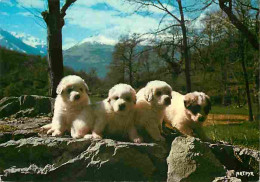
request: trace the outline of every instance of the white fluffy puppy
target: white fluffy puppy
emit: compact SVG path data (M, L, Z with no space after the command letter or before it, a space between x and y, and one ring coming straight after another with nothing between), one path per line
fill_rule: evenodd
M86 106L91 102L88 96L88 87L84 80L78 76L74 75L70 75L63 78L60 82L58 86L56 91L57 95L55 102L54 110L54 114L51 125L50 123L42 127L43 130L47 130L47 134L52 134L52 136L61 136L66 130L69 131L71 130L71 134L73 138L80 138L84 136L88 131L90 129L85 121L86 113L86 109L85 111Z
M117 84L109 90L108 98L104 100L98 104L94 104L94 110L96 118L92 134L94 138L102 138L102 136L105 132L109 136L118 135L123 137L127 137L129 139L134 142L140 143L141 140L137 134L136 129L134 125L134 108L136 101L136 93L134 89L130 85L124 84Z
M166 106L167 106L171 104L171 94L172 90L171 86L166 83L167 82L155 80L150 82L143 88L137 93L136 113L135 120L137 126L145 129L152 138L156 141L165 141L164 137L161 136L164 113Z
M205 139L206 139L204 133L201 129L201 124L202 126L203 121L205 121L209 112L211 108L210 97L204 93L202 92L194 92L183 95L177 92L172 91L172 100L171 105L169 105L166 109L165 115L164 119L166 123L168 123L179 130L183 134L192 136L199 135L200 138Z

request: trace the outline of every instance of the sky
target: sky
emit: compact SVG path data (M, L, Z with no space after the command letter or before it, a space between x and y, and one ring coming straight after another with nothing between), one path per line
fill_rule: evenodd
M136 14L135 11L137 7L136 4L131 4L123 0L78 0L66 11L65 21L65 25L63 28L63 48L66 49L85 40L92 39L102 40L112 44L117 41L121 35L130 35L134 33L142 34L156 30L160 24L161 29L162 28L172 23L173 19L169 16L164 16L166 13L158 9L150 7L149 10L146 8L140 9ZM5 30L11 32L22 33L31 35L45 41L47 32L45 23L41 17L40 13L48 8L47 4L47 0L0 0L0 27ZM197 17L195 24L199 27L201 24L200 20L205 16L205 12L212 10L213 6L201 12L192 13L186 14L186 19L192 19ZM202 7L203 5L194 0L189 0L183 1L184 5L191 8ZM178 17L179 16L177 4L173 4L166 7ZM61 0L61 7L65 1ZM164 20L160 23L163 16Z

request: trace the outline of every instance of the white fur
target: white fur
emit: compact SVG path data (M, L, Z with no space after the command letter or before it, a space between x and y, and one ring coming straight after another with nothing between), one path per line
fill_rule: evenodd
M206 139L204 133L201 129L202 122L199 122L199 120L202 116L204 118L203 121L206 119L208 113L204 113L204 107L209 106L210 103L209 98L205 93L201 92L195 92L184 95L181 94L177 92L173 91L172 94L172 98L171 105L170 105L166 108L164 120L171 125L176 128L182 133L186 135L192 136L199 135L204 139ZM200 112L193 114L189 109L185 107L185 102L189 102L190 104L199 105L201 108Z
M130 85L124 84L117 84L109 90L108 98L99 103L94 104L94 112L96 117L94 126L92 134L94 138L102 138L104 131L109 135L116 135L127 136L131 141L140 143L142 141L137 134L136 129L134 125L134 107L136 100L136 93L134 89ZM122 110L119 109L125 104L125 108Z
M172 87L165 82L156 80L150 82L143 88L137 93L137 101L135 109L136 111L135 118L135 122L137 126L145 129L152 138L153 140L158 141L165 141L164 137L161 136L162 128L162 123L164 115L164 112L167 105L166 100L170 101L171 97ZM158 95L159 91L162 94Z
M86 108L90 102L87 92L88 92L88 87L84 80L78 76L74 75L70 75L63 78L60 82L57 88L57 96L55 102L54 110L54 114L51 125L50 123L42 127L43 130L47 130L47 134L52 134L52 136L60 136L66 131L71 131L71 136L74 138L80 138L90 131L92 123L88 123L85 121L87 113ZM87 121L91 121L90 119Z

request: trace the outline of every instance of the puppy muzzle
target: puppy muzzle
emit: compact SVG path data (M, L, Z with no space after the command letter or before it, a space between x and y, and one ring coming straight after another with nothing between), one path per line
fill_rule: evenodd
M79 93L77 92L71 92L70 97L70 101L72 102L80 100L81 97Z
M171 99L172 98L168 97L164 99L164 105L166 105L167 106L171 104Z
M79 100L80 99L80 95L79 94L74 96L74 100Z
M199 116L198 118L198 122L204 122L205 121L205 117L203 116Z
M124 111L126 109L126 105L124 104L120 104L119 107L119 111Z

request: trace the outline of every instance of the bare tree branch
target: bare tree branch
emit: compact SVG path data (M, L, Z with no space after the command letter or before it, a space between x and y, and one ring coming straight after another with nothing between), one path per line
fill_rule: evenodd
M229 2L229 0L219 0L219 5L220 7L227 15L232 24L235 25L236 28L241 31L248 40L253 47L254 49L259 50L259 44L256 36L251 32L250 31L233 13L231 8L224 3Z
M66 14L66 10L75 2L77 1L75 0L66 0L65 3L61 9L61 13L59 14L61 14L61 18L64 18Z

